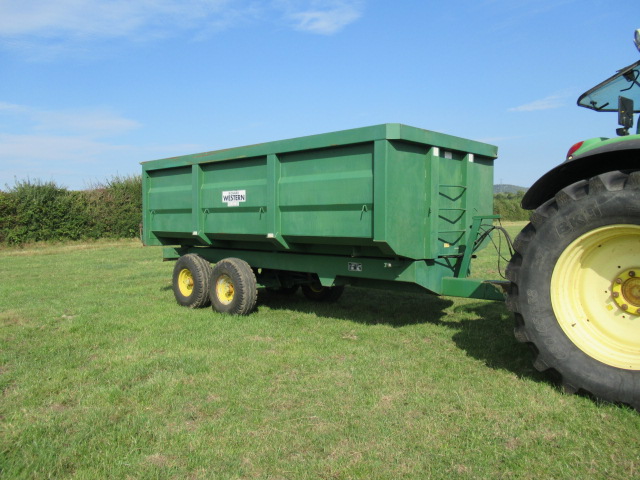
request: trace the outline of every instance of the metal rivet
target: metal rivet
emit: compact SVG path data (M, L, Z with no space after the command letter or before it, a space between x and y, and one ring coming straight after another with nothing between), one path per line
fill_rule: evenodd
M630 277L635 277L636 273L635 275L635 271L629 271L628 274Z
M627 304L623 304L622 306L621 304L621 308L624 310L627 310L629 308Z
M614 298L618 298L619 296L619 292L613 292L612 295Z
M615 281L615 283L620 284L624 283L622 282L624 281L620 278L617 278Z

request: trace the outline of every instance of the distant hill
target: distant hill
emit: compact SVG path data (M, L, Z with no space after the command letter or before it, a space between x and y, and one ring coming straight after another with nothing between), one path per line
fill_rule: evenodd
M501 193L517 193L521 191L525 192L529 189L527 188L514 185L506 184L498 184L493 186L493 192L494 194Z

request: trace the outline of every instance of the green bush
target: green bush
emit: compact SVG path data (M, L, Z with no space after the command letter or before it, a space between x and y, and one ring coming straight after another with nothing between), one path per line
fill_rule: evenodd
M6 237L15 220L17 210L16 205L16 197L9 193L0 191L0 243L7 243Z
M38 241L78 240L85 239L134 237L138 235L141 218L141 177L134 177L115 177L106 183L84 191L70 191L51 182L31 181L33 180L19 181L5 192L0 192L0 243L16 245Z
M521 202L525 192L521 192L515 193L499 193L494 195L494 213L501 215L502 220L513 221L525 221L529 219L530 212L521 207Z
M90 228L92 238L110 237L117 238L130 238L138 236L141 220L141 212L142 208L141 201L142 192L141 183L141 177L137 176L130 177L115 177L105 184L98 185L84 192L88 211L92 220Z
M15 244L45 240L78 239L82 237L82 209L78 207L75 196L63 188L58 187L54 182L26 181L19 182L7 193L2 195L5 199L4 205L7 216L3 212L2 229L2 236L6 243Z

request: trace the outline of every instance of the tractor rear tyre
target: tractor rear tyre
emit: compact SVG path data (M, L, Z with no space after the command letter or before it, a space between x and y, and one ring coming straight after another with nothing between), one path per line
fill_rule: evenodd
M191 308L201 308L210 305L209 293L211 274L211 266L207 260L195 254L188 254L182 256L177 260L173 271L172 284L174 295L178 304Z
M237 258L226 258L215 264L211 279L210 296L213 309L217 312L240 315L246 315L252 312L255 307L257 299L257 286L255 274L247 262Z
M536 355L534 365L539 371L555 370L560 376L565 391L573 393L581 390L605 401L628 404L640 411L640 172L624 173L616 170L567 186L534 212L529 223L517 237L514 246L516 251L507 268L507 278L512 282L506 305L514 312L516 321L515 334L517 340L531 344Z

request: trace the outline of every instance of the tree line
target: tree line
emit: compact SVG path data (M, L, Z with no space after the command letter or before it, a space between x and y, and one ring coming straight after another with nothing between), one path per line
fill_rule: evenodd
M501 215L502 219L508 221L528 221L531 212L522 208L521 206L521 202L524 196L525 191L520 191L516 193L498 193L494 195L494 213Z
M141 176L121 177L117 176L102 184L98 184L87 190L73 191L59 186L54 182L45 182L28 180L19 182L5 191L0 191L0 244L15 245L41 241L82 240L105 238L132 238L138 236L141 220Z

